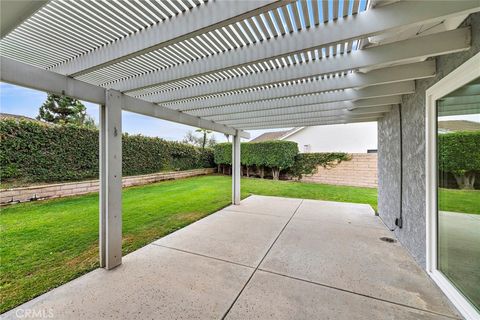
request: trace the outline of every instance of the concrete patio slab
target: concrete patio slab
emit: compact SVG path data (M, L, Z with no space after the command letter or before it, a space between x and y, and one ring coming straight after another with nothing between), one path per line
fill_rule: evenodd
M22 319L26 310L41 312L54 319L290 319L430 319L459 318L440 291L399 244L382 242L379 237L392 235L387 229L378 227L378 220L368 208L354 204L334 204L327 202L252 196L234 210L228 207L126 256L121 266L109 271L98 269L39 297L3 315L1 319ZM361 218L353 216L357 211Z
M444 297L422 269L417 265L399 243L388 243L380 240L381 237L392 237L391 231L385 229L360 227L343 223L334 223L330 221L298 219L294 217L285 229L261 265L260 269L298 278L380 299L399 303L420 309L432 311L447 315L452 315L449 304Z
M234 211L248 212L252 213L272 215L286 217L290 218L295 211L301 203L303 199L289 198L276 197L268 196L251 196L241 201L240 205L232 205L226 208L227 210Z
M153 243L155 244L196 253L253 267L257 266L282 229L288 221L288 217L249 213L235 212L225 209L211 215L161 239ZM291 211L290 216L294 213Z
M282 276L261 271L257 271L229 313L226 319L234 320L253 319L273 319L277 320L288 319L303 319L307 320L316 319L333 319L340 320L363 319L390 319L417 320L452 319L447 317L411 308L366 297L359 295Z
M2 319L16 319L25 318L26 312L43 312L44 318L65 319L168 319L176 318L191 319L220 319L252 273L253 269L196 255L181 252L153 245L148 245L126 256L122 265L110 271L98 269L47 293L21 306L2 316Z
M357 204L326 201L304 200L295 215L295 219L313 219L328 222L345 223L363 227L373 227L385 229L385 226L379 217L375 216L375 212L370 205L362 204Z

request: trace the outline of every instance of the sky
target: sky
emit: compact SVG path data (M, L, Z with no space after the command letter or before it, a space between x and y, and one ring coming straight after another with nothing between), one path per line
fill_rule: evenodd
M131 134L141 134L145 136L158 137L168 140L181 141L188 131L195 131L197 128L167 121L124 111L122 113L122 131ZM38 111L40 107L46 99L47 94L42 92L5 83L0 83L0 112L26 116L34 118L38 115ZM99 112L97 104L83 102L87 108L87 114L93 117L97 125L99 120ZM218 142L222 142L226 141L226 137L221 133L214 133L215 137ZM267 131L265 130L250 131L253 138ZM267 130L271 132L276 130Z

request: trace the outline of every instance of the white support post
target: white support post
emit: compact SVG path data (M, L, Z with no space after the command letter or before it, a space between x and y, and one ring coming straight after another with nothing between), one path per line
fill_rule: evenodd
M236 205L240 204L240 171L241 166L240 161L240 156L241 148L240 150L241 138L238 129L236 133L233 137L232 148L232 204Z
M122 258L122 147L122 132L121 121L122 97L120 92L112 90L106 90L106 104L101 106L100 111L100 220L99 237L100 259L100 266L107 269L111 269L121 264Z

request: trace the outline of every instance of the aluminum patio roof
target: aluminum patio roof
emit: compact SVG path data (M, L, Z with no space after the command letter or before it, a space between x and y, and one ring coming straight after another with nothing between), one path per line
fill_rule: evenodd
M401 101L401 95L415 92L414 80L435 76L435 60L431 57L469 49L470 31L469 27L457 28L469 13L480 11L480 1L381 1L351 0L329 1L301 0L297 1L159 0L125 1L51 0L22 21L25 12L17 11L19 24L4 35L0 42L1 68L12 72L2 72L2 81L10 82L46 90L50 88L30 83L28 79L15 80L14 70L25 71L24 66L33 67L103 88L118 90L126 95L130 106L127 110L188 124L202 126L229 133L236 129L243 130L316 125L377 120ZM2 9L7 8L10 1L2 1Z

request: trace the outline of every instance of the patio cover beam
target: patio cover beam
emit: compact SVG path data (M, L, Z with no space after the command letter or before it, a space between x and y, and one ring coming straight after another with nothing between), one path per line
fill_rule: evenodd
M237 94L224 95L195 100L179 101L172 104L162 104L170 108L180 110L184 110L244 103L248 102L311 94L320 92L363 87L374 85L385 84L431 77L435 76L435 60L427 61L375 70L365 73L350 73L344 76L340 76L286 85L280 85L276 87ZM151 102L151 96L144 97Z
M251 122L246 122L235 124L233 125L239 128L243 128L245 126L259 125L280 124L286 123L290 124L294 124L297 126L302 126L302 123L316 121L320 121L324 120L327 121L340 119L351 120L368 118L381 116L390 110L390 107L387 111L375 112L368 114L353 114L331 115L312 115L309 117L305 117L304 115L299 118L295 118L294 116L283 117L270 119L263 119L255 120Z
M459 115L474 114L478 114L478 105L458 105L453 109L448 109L437 112L439 116L454 116Z
M304 120L306 121L315 118L319 118L326 117L326 118L347 116L362 116L367 114L384 113L391 111L391 105L384 105L382 106L368 107L351 110L346 109L328 110L305 113L300 113L294 114L273 116L267 117L263 117L244 119L221 121L223 123L230 126L236 127L244 125L259 123L263 123L272 121L291 120Z
M265 41L226 52L220 55L215 55L183 64L164 70L155 71L146 75L123 81L111 85L122 91L128 91L183 79L250 64L274 58L278 58L295 53L366 37L388 31L399 27L412 26L439 20L452 16L469 14L480 10L479 1L468 1L446 2L436 5L429 1L402 1L375 9L368 10L351 18L340 19L333 23L322 24L297 33L285 34L281 40Z
M201 109L189 111L189 113L202 117L217 115L234 114L252 111L287 108L289 107L327 103L325 102L344 101L380 97L393 96L415 92L415 85L414 81L407 81L392 84L388 84L369 87L357 90L353 89L348 89L340 91L317 94L290 97L263 101L253 102L242 104Z
M473 83L475 84L470 84L466 85L461 88L456 90L448 95L450 97L465 96L476 95L480 95L480 83Z
M0 75L0 80L9 83L42 91L71 97L101 105L105 104L106 89L49 71L45 70L9 59L1 56L0 61L1 70ZM227 126L174 110L168 109L146 101L123 94L122 95L122 109L128 111L183 124L207 129L232 135L236 133L236 130ZM245 138L249 138L249 133L240 131L240 135Z
M464 105L470 105L468 104L476 105L480 105L480 95L471 95L469 96L462 96L446 97L442 99L439 103L440 106L445 106Z
M263 110L248 112L234 114L220 115L205 117L214 121L231 120L240 120L244 119L268 117L279 115L300 114L308 114L313 112L338 110L345 109L349 110L396 104L401 104L401 95L393 96L358 100L356 101L350 101L332 102L328 103L299 106L276 109Z
M395 42L353 52L332 58L321 59L306 63L297 64L250 75L231 78L172 91L164 94L164 100L174 100L220 93L295 80L348 70L372 67L381 67L391 63L400 64L435 56L466 50L470 47L470 41L471 33L469 27Z
M91 52L78 57L73 60L51 68L52 71L66 75L77 76L94 71L118 62L159 49L231 24L284 5L292 1L265 0L239 1L217 0L207 2L187 13L179 15L162 23L158 23L138 33Z
M243 126L242 129L247 130L273 129L278 128L290 128L302 126L316 126L321 125L342 124L364 122L370 122L377 121L384 116L384 114L377 116L371 116L363 118L349 119L344 119L340 118L334 119L328 120L330 119L317 120L305 121L301 123L295 123L289 122L281 123L261 124L255 125Z

